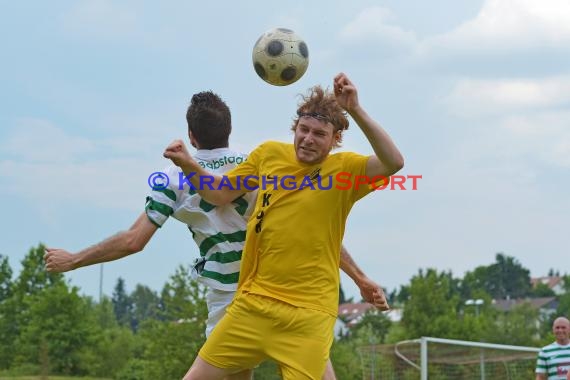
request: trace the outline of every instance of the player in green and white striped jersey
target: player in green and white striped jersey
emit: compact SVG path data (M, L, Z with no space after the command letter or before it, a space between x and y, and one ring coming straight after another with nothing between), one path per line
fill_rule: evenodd
M193 277L208 287L207 297L208 315L206 333L207 337L225 312L225 308L231 301L237 288L242 251L245 240L246 223L255 205L256 191L235 199L230 205L215 206L206 202L188 184L184 184L184 175L178 167L172 165L162 171L167 177L168 186L164 188L154 189L147 199L146 214L149 220L160 228L168 218L172 217L186 224L190 230L200 252L200 258L196 262L193 269ZM217 173L223 173L245 160L247 155L225 148L199 149L194 156L199 163ZM200 142L194 141L195 146L200 146Z
M564 317L557 317L553 324L553 332L556 338L556 341L542 348L538 355L536 369L536 380L566 380L568 372L570 374L570 321Z
M187 224L200 251L200 256L206 260L197 264L201 269L198 280L208 286L219 290L236 291L241 253L245 238L245 220L249 219L256 199L256 193L247 194L233 201L229 206L217 207L206 202L191 188L186 184L179 185L180 178L185 176L177 166L170 166L162 172L168 176L169 183L166 188L154 189L147 199L146 213L151 222L160 227L171 216L180 221ZM199 149L194 157L202 164L207 165L223 162L216 172L221 174L245 160L245 155L226 148L219 148L210 150Z

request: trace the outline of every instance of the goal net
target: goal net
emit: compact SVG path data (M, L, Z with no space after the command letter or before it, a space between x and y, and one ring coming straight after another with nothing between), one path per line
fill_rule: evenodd
M424 337L419 339L400 342L395 345L373 345L359 347L362 369L362 378L366 380L486 380L533 379L537 354L540 348L485 343L435 338Z

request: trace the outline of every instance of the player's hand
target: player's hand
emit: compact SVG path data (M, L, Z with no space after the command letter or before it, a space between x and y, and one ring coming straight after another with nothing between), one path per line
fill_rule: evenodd
M377 308L382 311L390 310L390 307L385 296L383 289L376 283L368 278L364 278L357 284L360 290L360 293L363 299Z
M170 159L176 166L181 167L188 165L193 165L194 161L182 140L175 140L167 146L163 154L164 157Z
M56 272L58 273L70 271L74 269L74 255L65 250L61 249L51 248L46 248L44 256L45 268L48 272Z
M339 105L345 110L350 113L356 109L359 105L358 97L356 88L352 82L348 78L344 73L339 73L334 79L333 83L333 87L336 100Z

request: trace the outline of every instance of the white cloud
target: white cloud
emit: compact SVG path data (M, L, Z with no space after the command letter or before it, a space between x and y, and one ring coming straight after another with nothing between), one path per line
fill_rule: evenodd
M451 112L457 114L465 116L479 116L493 114L502 114L517 111L528 111L532 109L541 109L560 106L570 103L570 77L566 76L556 77L536 80L526 79L484 80L465 79L459 80L448 96L442 101L449 106Z
M369 49L374 50L383 45L398 49L409 48L416 45L416 37L413 32L404 30L396 25L390 23L396 18L389 9L381 7L372 7L362 10L355 19L350 22L341 30L340 35L341 40L348 45L352 44L356 44L360 46L367 45Z
M502 122L501 127L508 133L507 138L518 147L519 155L527 154L535 157L554 166L558 166L570 168L570 111L549 111L523 117L519 116L508 117Z
M551 167L570 168L570 112L565 109L570 102L570 76L532 80L525 79L509 80L478 80L466 79L459 81L444 101L450 113L460 116L459 125L465 132L473 135L458 150L463 155L468 151L476 166L493 159L500 161L508 160L513 165L523 167L524 175L533 177L532 172L541 170L540 164L546 164Z
M13 156L18 156L29 162L48 162L53 163L66 162L76 155L90 153L94 151L95 147L92 141L84 137L70 136L46 120L27 118L18 120L16 124L17 131L0 144L0 152Z
M426 42L428 46L440 46L467 51L494 50L498 49L509 51L528 48L565 47L570 41L570 2L566 0L546 0L542 1L530 0L486 0L477 16L473 19L466 22L456 29L446 34L438 36Z
M161 158L161 151L144 138L91 139L71 136L63 130L44 120L24 119L17 123L18 128L1 144L0 176L3 181L0 191L8 196L14 194L27 199L30 203L36 205L38 212L46 212L50 207L45 200L49 198L51 203L69 204L74 202L91 204L99 207L123 209L140 209L141 201L148 190L147 178L153 171L160 170L168 165L168 160Z
M45 207L51 207L46 202L46 198L54 203L72 205L76 203L86 203L96 207L101 207L111 209L140 209L142 195L138 197L132 195L133 190L138 193L143 189L150 174L145 171L143 166L137 160L129 159L110 159L93 161L81 164L75 163L59 164L29 163L10 160L0 162L0 172L4 181L3 187L0 192L8 194L16 194L27 199L31 203L40 211Z

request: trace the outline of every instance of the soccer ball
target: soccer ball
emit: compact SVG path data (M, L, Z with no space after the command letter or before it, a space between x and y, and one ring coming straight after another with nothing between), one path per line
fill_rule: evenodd
M261 35L254 46L252 55L255 72L265 81L270 84L278 86L285 86L293 83L302 77L308 66L309 60L309 56L307 44L296 34L292 30L283 28L276 28L268 31Z

